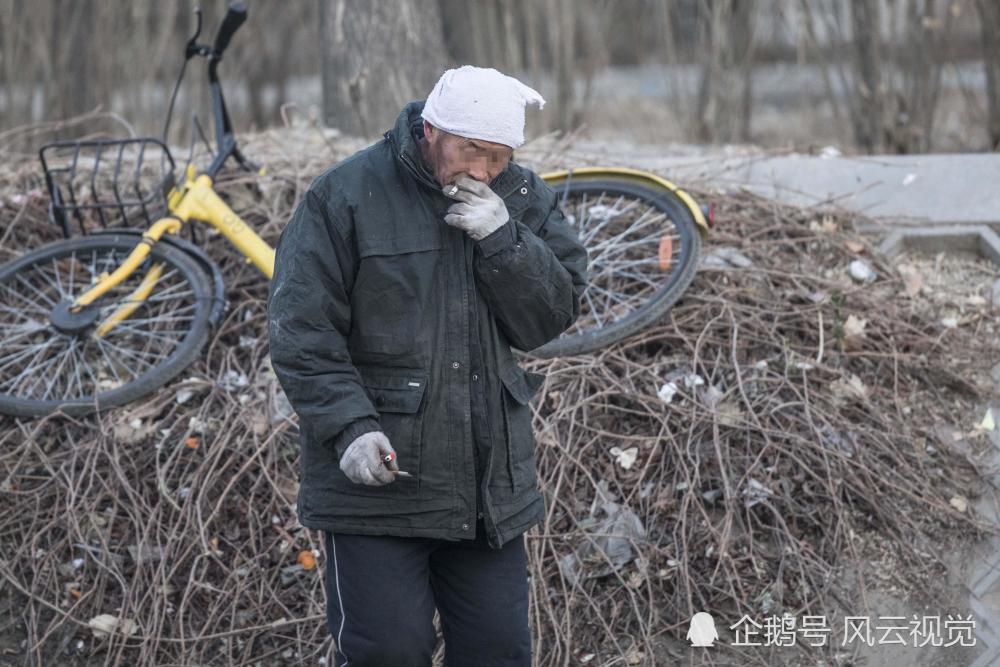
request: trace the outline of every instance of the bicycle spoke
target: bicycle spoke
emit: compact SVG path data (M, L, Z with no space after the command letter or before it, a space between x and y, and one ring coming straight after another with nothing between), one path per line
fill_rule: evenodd
M104 342L99 338L93 339L101 353L107 361L109 367L114 375L120 386L124 383L117 371L116 364L108 354L105 348ZM122 367L131 374L134 379L140 377L126 364L121 364Z
M139 351L125 349L115 344L106 338L105 337L103 343L113 349L116 350L126 357L128 357L133 360L146 365L147 368L151 369L155 367L144 359L141 356L151 356L155 358L159 358L157 356Z
M20 373L1 385L0 388L10 385L12 390L16 391L21 382L28 378L35 377L36 381L42 377L38 372L35 363L46 350L46 346L43 346L37 350L28 363Z
M51 307L55 307L56 303L52 301L49 297L28 282L19 274L15 274L14 277L22 283L45 301Z
M47 316L50 309L28 299L22 294L14 290L8 285L5 284L1 286L9 293L16 297L30 306L27 310L40 313Z
M17 354L15 358L9 360L0 367L0 370L4 370L11 365L30 355L33 348L30 348ZM32 365L40 353L45 351L54 341L48 341L40 345L26 368L32 371Z
M153 332L143 331L130 326L124 322L120 322L115 325L113 331L117 330L129 333L130 334L171 343L177 343L178 339L172 338L167 335L170 333L178 333L182 338L185 332Z
M41 399L43 400L47 399L49 393L58 379L61 370L66 358L72 348L72 341L70 341L70 346L63 351L44 363L34 371L39 374L39 380L44 378L46 374L38 373L41 369L50 364L59 361L57 368L51 375L49 382L46 386L46 391L42 394ZM30 396L37 382L31 385L27 392Z

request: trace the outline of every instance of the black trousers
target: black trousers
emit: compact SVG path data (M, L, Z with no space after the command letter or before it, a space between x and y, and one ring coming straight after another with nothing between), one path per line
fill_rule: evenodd
M439 611L445 645L444 667L530 667L532 663L528 611L527 561L523 535L509 541L499 550L489 548L482 519L477 522L475 540L451 541L428 538L359 535L325 532L326 566L327 624L336 645L334 667L430 667L436 643L433 616L435 605Z

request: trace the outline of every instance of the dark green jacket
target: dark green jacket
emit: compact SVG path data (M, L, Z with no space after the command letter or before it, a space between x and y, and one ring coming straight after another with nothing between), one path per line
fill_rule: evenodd
M511 221L478 242L442 220L451 201L422 165L419 148L409 129L423 108L423 100L407 104L383 139L326 170L311 185L279 239L268 304L270 358L276 374L299 418L301 448L298 511L300 523L311 528L362 534L472 539L476 522L476 480L470 406L470 382L484 382L489 429L494 444L480 487L489 543L497 548L541 520L546 509L537 485L530 403L544 376L521 369L510 347L528 351L556 338L577 319L586 282L587 253L558 207L555 192L531 171L511 161L489 186L505 200ZM339 468L339 458L354 438L376 429L384 432L397 452L399 467L413 475L382 486L354 485ZM484 370L482 379L469 373L470 319L477 308Z

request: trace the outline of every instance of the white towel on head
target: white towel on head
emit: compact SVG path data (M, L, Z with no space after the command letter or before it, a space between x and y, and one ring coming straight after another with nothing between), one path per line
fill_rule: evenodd
M505 75L493 68L481 68L467 65L454 69L449 69L440 77L426 101L421 116L436 127L456 135L498 143L518 149L524 142L525 104L536 103L539 109L543 108L545 101L538 92L513 77Z

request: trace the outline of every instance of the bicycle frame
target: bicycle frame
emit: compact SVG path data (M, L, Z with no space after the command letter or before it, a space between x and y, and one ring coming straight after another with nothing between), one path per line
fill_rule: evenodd
M176 235L182 230L184 223L202 221L214 226L246 259L247 263L252 263L269 279L273 277L275 250L238 216L214 191L212 179L206 174L197 175L193 165L188 165L184 183L172 189L168 196L168 209L172 215L157 220L143 234L140 242L113 272L103 274L97 283L76 299L69 309L76 313L122 282L134 272L148 255L153 245L166 233ZM134 312L151 293L162 272L162 264L154 263L147 271L140 284L120 306L97 327L97 335L102 336Z

